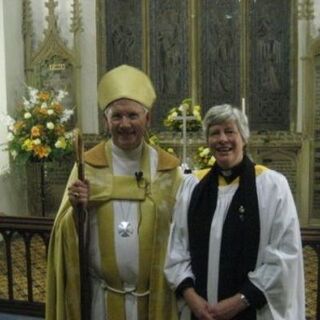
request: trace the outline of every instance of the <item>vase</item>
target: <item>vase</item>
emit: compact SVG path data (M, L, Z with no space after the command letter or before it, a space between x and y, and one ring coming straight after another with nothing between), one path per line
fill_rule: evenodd
M46 192L45 188L45 184L44 161L35 162L37 161L30 161L26 163L26 175L27 197L27 203L29 215L34 216L45 216L45 196Z
M68 178L70 172L73 164L73 160L62 161L64 162L52 161L41 161L29 162L26 164L27 196L27 202L29 214L32 216L47 217L54 217L59 207Z

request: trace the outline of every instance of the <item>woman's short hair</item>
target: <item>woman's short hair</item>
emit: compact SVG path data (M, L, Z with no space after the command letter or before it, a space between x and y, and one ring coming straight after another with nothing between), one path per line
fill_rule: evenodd
M249 126L247 116L241 111L237 108L229 104L221 104L223 105L212 106L207 112L203 120L203 129L206 140L208 137L208 131L211 126L223 123L227 121L233 120L236 124L243 139L247 144L249 139L250 133Z

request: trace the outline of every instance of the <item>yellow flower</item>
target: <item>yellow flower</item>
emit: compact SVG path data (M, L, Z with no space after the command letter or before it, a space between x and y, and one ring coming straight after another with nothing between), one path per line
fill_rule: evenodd
M48 157L48 156L51 151L50 147L41 145L38 145L34 147L34 151L35 155L36 155L41 159L47 157Z
M202 128L201 120L202 122L201 114L201 110L200 105L192 106L192 98L187 98L182 101L178 107L174 107L170 109L164 121L164 125L171 130L176 131L181 131L183 124L182 117L184 113L187 116L193 116L195 119L188 119L186 123L187 131L198 131Z
M207 168L213 165L215 161L215 159L211 152L210 148L203 146L202 146L198 148L196 153L194 156L194 162L196 169L202 169Z
M201 109L202 108L198 105L195 105L193 108L193 110L199 113L200 113Z
M200 157L205 157L206 156L210 153L210 149L208 148L204 148L200 153Z
M148 138L150 144L154 145L158 145L159 143L159 138L155 135L154 134L150 136L149 139Z
M33 148L33 144L32 140L28 138L28 139L25 140L22 145L22 148L27 151L31 151Z
M49 113L48 112L47 108L40 108L42 107L35 109L35 113L36 112L44 116L45 116Z
M13 132L16 134L17 133L22 129L26 126L25 125L24 121L20 120L19 120L13 125L14 129Z
M62 105L58 103L54 103L52 106L55 112L60 114L61 112L62 114L63 109Z
M170 116L169 114L170 119L173 120L178 116L178 114L175 110Z
M49 92L43 91L41 92L40 93L39 91L38 96L41 100L46 101L48 100L50 96Z
M31 118L32 116L30 112L27 112L24 114L24 118L27 119Z
M56 141L55 146L56 148L61 149L65 149L67 145L66 141L64 137L61 137Z
M211 166L213 165L215 161L215 157L213 156L212 155L208 162L208 165Z
M42 126L38 125L39 126L33 126L31 129L31 136L32 138L37 137L39 137L41 135L42 131Z

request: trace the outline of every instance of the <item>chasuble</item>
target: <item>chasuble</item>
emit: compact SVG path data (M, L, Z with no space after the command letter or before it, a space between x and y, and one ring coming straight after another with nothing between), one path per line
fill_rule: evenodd
M177 313L174 294L167 284L163 272L169 229L173 214L177 206L181 207L189 197L197 180L191 175L184 177L179 166L179 161L161 149L154 149L145 143L131 153L125 153L109 141L98 145L85 154L85 174L90 183L89 218L90 233L89 258L90 279L92 294L92 307L91 318L97 320L177 319ZM74 222L74 213L66 192L55 222L50 243L48 258L48 268L46 320L68 320L79 319L80 303L77 233ZM75 168L70 176L68 184L76 178ZM137 176L136 172L143 172Z

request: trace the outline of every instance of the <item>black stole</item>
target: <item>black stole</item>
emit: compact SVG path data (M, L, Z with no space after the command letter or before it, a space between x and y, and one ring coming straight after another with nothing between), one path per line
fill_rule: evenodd
M258 251L260 235L260 224L258 202L256 188L255 169L254 165L247 156L244 156L241 165L239 186L231 202L224 224L221 242L219 276L218 301L231 296L238 292L247 279L247 275L249 271L254 270L256 263ZM215 213L218 193L218 182L220 169L216 163L208 174L202 179L196 187L192 195L188 213L188 225L191 261L192 269L196 279L195 284L195 289L203 298L207 299L208 258L209 242L211 224L214 214L219 214L219 212Z

